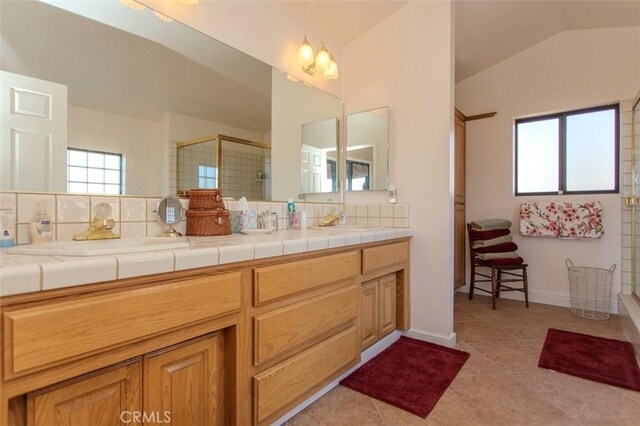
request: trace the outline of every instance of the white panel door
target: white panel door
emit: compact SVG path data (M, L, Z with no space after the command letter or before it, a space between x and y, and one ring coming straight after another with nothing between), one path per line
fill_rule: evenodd
M313 146L302 144L302 171L303 193L315 193L324 192L322 186L323 181L326 180L326 153L322 150Z
M0 190L66 192L67 128L67 86L3 71L0 71Z

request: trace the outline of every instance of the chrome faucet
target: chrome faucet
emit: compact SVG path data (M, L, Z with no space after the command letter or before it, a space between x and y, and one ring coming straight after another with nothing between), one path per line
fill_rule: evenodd
M91 224L88 230L73 236L73 240L79 241L86 240L113 239L119 239L121 235L113 233L113 229L115 226L115 222L112 216L112 207L107 203L100 203L95 206L96 215L95 213Z

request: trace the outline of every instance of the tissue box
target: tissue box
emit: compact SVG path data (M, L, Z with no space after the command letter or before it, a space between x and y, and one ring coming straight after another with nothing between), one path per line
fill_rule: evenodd
M231 211L231 228L233 233L238 233L245 229L257 229L257 212L255 211L245 210L247 211Z

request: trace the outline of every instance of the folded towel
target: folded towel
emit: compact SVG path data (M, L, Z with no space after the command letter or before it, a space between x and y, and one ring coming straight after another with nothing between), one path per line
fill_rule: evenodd
M488 240L503 236L511 234L509 229L503 229L487 231L482 231L471 229L469 229L469 235L472 241L479 240Z
M497 245L486 247L480 247L474 249L478 253L493 253L512 252L517 251L518 247L515 243L511 242L506 243L498 244Z
M471 224L472 228L483 231L486 231L500 229L508 229L512 226L512 222L508 220L502 219L490 219L488 220L476 221L472 221Z
M486 260L488 261L482 261L482 263L489 266L510 265L517 265L522 264L524 263L524 259L520 257L516 258L496 259Z
M503 252L501 253L477 253L477 257L482 260L505 259L514 259L519 257L518 253L516 252Z
M474 241L472 245L474 247L472 248L483 247L488 247L493 246L504 243L511 242L512 242L512 237L509 235L505 235L507 236L503 236L488 240L480 240Z

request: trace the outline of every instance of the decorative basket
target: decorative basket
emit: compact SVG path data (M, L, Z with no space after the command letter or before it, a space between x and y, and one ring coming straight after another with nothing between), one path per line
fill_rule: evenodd
M187 236L218 236L231 234L231 223L229 210L224 209L206 210L196 210L190 209L186 211L187 221Z
M196 210L205 210L224 209L225 207L223 200L221 189L193 189L189 191L189 209Z

